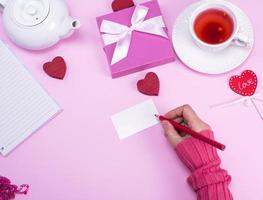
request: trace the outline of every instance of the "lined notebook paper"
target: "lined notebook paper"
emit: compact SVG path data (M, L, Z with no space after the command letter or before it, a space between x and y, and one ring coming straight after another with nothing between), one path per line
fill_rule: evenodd
M0 42L0 153L5 156L29 136L51 119L61 110L57 104L46 92L5 45L1 40Z

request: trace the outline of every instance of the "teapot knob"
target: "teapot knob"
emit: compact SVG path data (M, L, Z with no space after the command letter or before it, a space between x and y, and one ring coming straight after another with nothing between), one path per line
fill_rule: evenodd
M50 4L49 0L15 0L13 4L11 4L10 8L11 12L10 12L14 21L23 26L31 26L29 27L35 26L41 23L46 19L49 14L50 10ZM2 0L0 0L1 3Z
M35 7L31 6L27 8L27 13L32 16L36 15L37 13L37 11Z

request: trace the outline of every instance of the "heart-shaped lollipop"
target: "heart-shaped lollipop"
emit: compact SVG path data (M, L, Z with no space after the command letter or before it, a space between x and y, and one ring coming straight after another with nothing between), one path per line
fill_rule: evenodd
M229 85L232 90L236 93L243 96L253 96L255 93L257 88L258 80L256 75L253 71L249 70L245 70L241 75L236 75L231 77L229 81Z

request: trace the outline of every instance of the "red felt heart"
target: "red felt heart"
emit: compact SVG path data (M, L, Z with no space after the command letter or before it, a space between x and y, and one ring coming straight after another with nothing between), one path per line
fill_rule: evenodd
M66 72L66 68L67 70L66 64L63 58L59 56L55 58L54 58L52 62L48 62L43 65L43 68L46 73L50 76L57 79L64 79Z
M256 90L258 81L257 78L256 74L252 71L250 70L246 70L239 76L237 75L230 78L229 85L232 90L236 93L243 96L250 96L254 95Z
M114 0L112 3L112 10L115 12L126 8L133 7L134 5L134 4L133 0Z
M147 73L144 79L137 82L137 87L138 91L146 95L153 96L158 96L159 94L160 86L160 82L158 77L155 73L151 72L149 73Z

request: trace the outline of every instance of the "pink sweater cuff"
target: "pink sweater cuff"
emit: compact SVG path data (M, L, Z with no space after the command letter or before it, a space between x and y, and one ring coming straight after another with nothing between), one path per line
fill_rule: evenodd
M215 148L210 145L191 137L178 144L175 149L178 155L185 165L189 168L192 173L188 178L188 182L198 194L198 199L214 199L231 200L232 198L230 191L228 190L228 186L232 178L228 175L227 171L220 168L221 161L219 157ZM199 133L213 139L213 132L210 130ZM223 194L225 198L216 198Z

